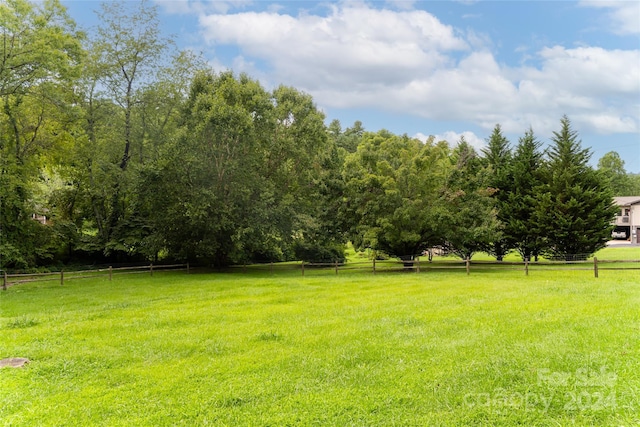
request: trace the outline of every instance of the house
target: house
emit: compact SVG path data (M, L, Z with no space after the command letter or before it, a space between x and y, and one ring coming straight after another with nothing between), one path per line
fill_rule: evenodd
M46 216L47 215L34 214L36 213L32 214L32 219L44 225L45 225L49 224L48 219Z
M615 228L612 234L613 238L629 240L633 243L640 243L640 196L629 196L625 197L614 197L614 203L619 207L619 211L616 217L614 224Z

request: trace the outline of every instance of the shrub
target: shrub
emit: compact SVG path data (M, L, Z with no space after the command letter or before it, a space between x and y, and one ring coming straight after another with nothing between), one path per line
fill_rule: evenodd
M297 242L294 246L294 252L297 259L302 261L311 262L341 262L341 263L345 261L345 250L343 245L333 244L323 244L304 242Z

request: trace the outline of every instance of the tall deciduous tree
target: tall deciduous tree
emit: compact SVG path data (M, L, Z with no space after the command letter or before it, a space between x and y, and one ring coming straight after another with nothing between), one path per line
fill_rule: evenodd
M161 37L156 7L148 5L147 0L143 0L134 7L130 7L131 3L121 1L102 3L96 44L99 54L99 63L103 73L103 80L110 93L112 100L122 107L123 132L122 137L122 156L119 166L123 171L128 167L132 149L132 113L135 105L141 101L139 97L141 88L152 77L164 50L168 47L169 40Z
M184 259L195 259L220 265L248 260L279 260L290 257L294 240L311 239L310 232L317 227L317 204L322 201L322 172L329 150L323 115L316 109L309 96L287 87L279 87L271 93L264 90L259 83L243 75L236 77L228 72L217 75L202 73L195 78L182 113L177 138L162 149L158 162L145 165L141 182L148 206L156 244L164 246L173 257Z
M150 86L158 89L158 70L162 70L164 55L171 41L161 35L156 8L145 0L136 3L121 1L103 3L98 15L100 22L91 46L92 63L87 67L83 87L87 138L84 149L87 182L85 191L91 206L92 217L98 232L91 246L101 249L105 255L119 258L130 257L140 253L140 240L144 238L146 226L136 204L134 189L136 184L136 171L131 165L144 160L145 150L145 140L151 130L155 130L155 122L163 112L169 117L176 107L169 94L166 99L158 100ZM155 100L160 101L154 106L148 105ZM152 118L150 111L155 111Z
M598 162L598 170L602 172L606 178L612 191L615 196L633 196L632 183L624 167L625 162L616 151L612 151L605 154Z
M280 233L284 242L290 241L298 257L303 257L312 260L314 252L318 255L316 260L329 257L342 258L338 229L330 219L330 214L322 204L329 203L337 196L335 187L338 183L335 179L340 165L334 142L329 139L323 115L315 106L311 97L291 87L282 86L275 89L271 94L273 107L271 129L268 133L267 149L263 155L266 160L265 176L270 177L273 186L274 202L274 221L286 227ZM328 247L334 249L325 251Z
M561 130L553 133L552 144L548 152L548 162L543 174L543 184L538 192L536 217L540 233L545 239L545 252L555 258L570 260L589 256L605 246L611 235L612 221L617 210L613 204L612 193L604 176L588 165L591 155L590 149L582 149L577 132L573 130L569 119L565 115L561 120Z
M160 177L154 178L164 186L161 190L152 192L155 206L153 210L156 229L164 238L171 254L184 259L197 259L223 265L232 261L236 251L235 242L236 234L250 223L255 214L251 208L262 206L268 196L259 191L260 151L254 125L261 126L269 108L268 95L257 83L245 77L237 80L229 72L218 76L200 74L192 85L191 92L182 116L182 123L176 143L171 145L161 161Z
M628 190L629 195L640 195L640 174L637 173L635 174L630 173L626 176L628 177L629 185L629 192Z
M65 9L58 0L47 0L37 3L24 0L7 0L0 5L0 96L26 94L35 86L45 81L63 81L75 75L74 71L81 57L80 41L83 35L76 31L75 24L68 16Z
M172 137L178 125L180 116L180 109L188 94L190 84L196 74L209 68L203 58L190 51L182 51L172 56L171 61L158 69L153 76L153 81L148 82L137 92L138 102L134 105L132 127L132 140L137 141L135 149L131 154L139 164L155 160L161 149Z
M54 153L69 141L68 124L73 121L73 109L69 97L82 57L81 40L83 35L76 31L74 23L57 0L48 0L37 4L22 0L10 0L0 4L0 101L2 105L0 115L0 253L4 265L24 267L32 265L40 258L50 256L48 238L49 230L41 227L29 218L41 207L36 206L35 200L39 198L36 183L46 162L52 167L57 160Z
M375 133L365 133L355 153L348 156L344 169L345 195L342 213L343 221L349 228L349 236L358 249L372 248L403 259L411 259L431 247L441 244L444 239L443 208L439 198L448 171L450 151L446 143L434 143L433 137L426 143L404 136L393 135L386 130Z

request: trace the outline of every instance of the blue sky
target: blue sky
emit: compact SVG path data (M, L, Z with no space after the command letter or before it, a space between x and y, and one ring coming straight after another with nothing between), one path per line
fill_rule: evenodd
M584 146L593 150L592 164L609 151L617 151L623 157L627 171L640 173L640 1L322 1L228 1L156 0L164 33L173 35L179 47L201 52L216 71L229 69L258 78L267 89L286 84L309 93L327 117L327 123L337 118L345 128L360 120L368 131L385 130L422 138L433 134L454 144L462 135L479 149L498 122L514 146L529 126L546 146L553 131L559 130L561 116L568 115ZM97 23L93 10L100 8L97 1L63 0L74 20L87 28Z

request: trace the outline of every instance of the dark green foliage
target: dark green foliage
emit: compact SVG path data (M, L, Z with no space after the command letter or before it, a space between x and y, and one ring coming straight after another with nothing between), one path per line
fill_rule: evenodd
M633 174L629 173L627 176L629 184L628 196L629 195L640 195L640 174Z
M612 193L604 176L587 165L591 155L590 150L582 148L576 132L571 127L569 119L565 116L561 120L561 131L554 132L553 143L548 153L548 162L543 171L541 187L537 190L536 203L536 218L538 234L544 238L544 252L555 258L571 260L578 256L589 256L603 247L610 238L612 227L611 223L617 210L613 204Z
M0 209L3 220L2 229L2 238L0 244L0 268L17 269L24 270L51 260L56 252L50 227L42 224L22 214L29 209L14 204L12 198L4 198Z
M335 141L337 147L342 149L349 153L355 152L363 136L365 131L360 121L355 121L353 126L342 131L341 125L338 120L333 120L328 127L329 136Z
M511 215L511 208L509 204L509 195L513 193L514 189L514 181L512 175L512 155L508 140L503 136L500 125L496 125L491 136L488 140L488 144L486 148L482 150L483 157L482 162L483 166L487 169L488 176L487 183L488 187L493 189L493 197L496 209L498 222L498 229L502 232L496 235L497 239L490 244L487 251L501 261L513 247L513 239L505 232L505 225L508 221Z
M295 259L309 262L320 263L330 263L337 262L342 263L345 259L344 245L323 245L315 243L297 242L293 246L295 257Z
M488 185L489 179L489 170L483 167L474 149L462 138L453 153L453 158L456 162L454 168L447 181L444 198L447 211L446 221L442 224L446 229L446 242L452 252L464 259L472 257L475 252L488 251L501 237L493 195L497 191Z
M290 258L294 242L300 240L315 245L322 225L320 207L325 206L327 189L324 178L330 176L330 148L321 115L314 106L310 97L291 88L281 87L269 94L256 82L243 75L237 78L231 73L216 75L202 72L194 81L182 115L182 120L175 143L168 145L156 164L143 168L140 193L144 192L152 226L155 246L162 245L173 257L221 265L250 261L278 261Z
M182 114L182 123L175 143L169 146L157 165L148 167L143 171L141 184L149 207L153 231L171 254L177 258L195 260L222 265L230 262L234 247L233 240L240 220L245 226L251 217L249 210L260 198L262 203L267 195L261 195L257 190L256 164L258 155L257 144L252 124L251 110L261 113L259 106L244 105L254 98L264 98L262 88L247 79L239 81L229 74L224 74L218 77L208 74L201 74L194 81L187 104Z
M342 220L348 227L348 234L355 247L362 249L369 248L381 251L397 257L418 255L428 248L442 243L444 239L444 229L441 219L445 214L440 198L440 193L449 165L449 150L447 144L434 144L432 140L424 144L417 140L392 134L386 131L375 133L366 133L356 152L348 156L344 169L345 191L341 213Z
M68 124L73 121L74 108L70 105L73 81L77 77L78 65L83 59L81 46L82 34L76 31L63 6L56 0L34 3L23 0L9 0L0 6L0 71L0 268L26 268L50 261L56 252L53 232L47 227L33 220L32 215L48 213L48 209L38 198L38 187L42 169L57 162L61 146L71 142L68 132Z
M0 8L0 104L0 268L28 268L83 258L95 262L172 259L220 265L252 261L333 260L342 256L342 245L348 237L358 247L409 259L434 246L447 246L463 258L484 250L499 259L515 248L525 259L544 253L565 259L595 252L608 239L613 213L611 195L640 195L640 175L627 174L621 157L612 151L601 158L596 172L588 166L590 151L582 149L565 116L545 164L531 129L522 137L514 154L497 124L481 159L463 139L453 153L446 142L424 142L385 131L366 133L359 121L344 130L336 119L327 127L311 96L284 85L269 92L249 76L207 72L202 59L185 52L167 56L170 40L162 39L155 7L145 1L135 4L112 2L104 5L95 39L87 42L58 1L7 0ZM46 226L33 220L34 213L48 216Z
M536 197L541 185L541 176L543 164L542 154L540 150L541 143L535 138L533 130L529 129L524 136L520 138L511 163L511 177L513 181L511 191L507 193L506 205L509 213L502 216L505 236L509 239L511 244L519 253L523 259L536 258L540 253L543 244L542 239L536 218Z
M598 169L606 179L609 186L615 196L635 196L640 195L640 176L627 173L624 167L625 163L617 152L612 151L605 154L598 162Z

